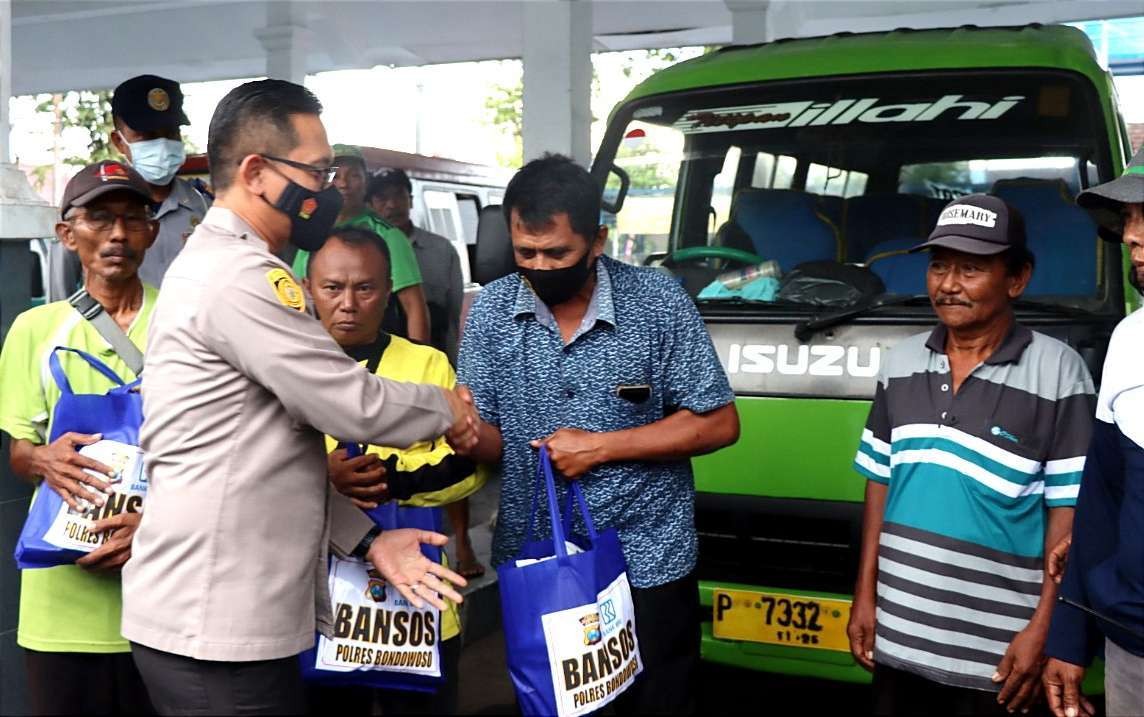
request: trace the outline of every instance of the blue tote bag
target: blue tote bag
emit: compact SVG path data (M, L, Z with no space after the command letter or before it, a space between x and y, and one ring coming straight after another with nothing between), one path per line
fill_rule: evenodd
M315 647L301 654L303 676L308 682L333 686L359 686L433 692L445 681L440 650L441 612L431 606L415 608L379 575L367 561L330 555L328 584L334 615L334 637L327 638L319 634ZM442 524L441 509L398 505L397 501L388 501L365 513L383 530L414 528L439 532ZM422 552L430 561L441 562L441 547L422 545ZM351 457L361 454L361 448L353 444L340 444Z
M571 717L597 711L630 687L643 667L636 634L634 608L621 546L615 529L596 531L578 481L568 483L569 500L563 517L559 509L554 475L546 447L540 448L537 497L544 489L553 538L532 540L532 526L538 515L538 501L534 498L527 539L516 558L498 567L498 574L509 671L523 714ZM586 528L587 536L571 535L573 513L578 511Z
M81 448L79 452L113 468L117 473L111 480L111 491L104 506L94 506L82 513L73 512L54 490L42 483L36 494L15 549L15 559L20 569L40 568L71 564L100 545L104 537L91 531L96 520L125 512L140 512L147 489L142 453L139 448L139 431L142 424L142 401L138 390L140 379L126 384L116 373L97 358L77 349L56 346L49 356L50 372L61 393L52 415L50 442L69 432L103 435L101 441ZM115 387L104 394L74 394L59 360L59 352L69 352L82 358L90 367L114 383Z

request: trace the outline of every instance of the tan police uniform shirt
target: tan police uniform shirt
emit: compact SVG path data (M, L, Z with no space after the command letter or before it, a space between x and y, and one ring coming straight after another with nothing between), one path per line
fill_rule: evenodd
M143 375L144 423L141 438L149 472L150 489L130 560L123 570L123 635L130 640L158 650L205 660L248 661L283 658L313 645L316 623L328 629L330 618L325 566L327 543L343 554L352 550L371 524L364 514L328 488L323 433L362 443L405 446L441 436L451 424L451 411L441 388L384 380L367 372L340 348L307 309L306 298L287 267L237 214L214 206L169 269L155 310Z

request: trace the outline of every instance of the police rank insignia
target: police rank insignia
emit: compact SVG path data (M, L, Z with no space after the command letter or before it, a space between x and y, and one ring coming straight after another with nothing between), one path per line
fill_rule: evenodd
M306 307L304 293L293 277L285 269L275 268L267 272L266 276L278 301L289 308L304 312Z
M147 95L147 103L150 108L156 111L163 112L169 109L170 105L170 97L166 90L159 88L152 88Z

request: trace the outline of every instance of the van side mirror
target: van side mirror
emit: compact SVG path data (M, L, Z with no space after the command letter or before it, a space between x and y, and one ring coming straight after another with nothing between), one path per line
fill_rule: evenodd
M515 272L516 268L508 226L504 218L501 204L483 206L479 213L476 245L472 270L473 278L479 284L484 285Z

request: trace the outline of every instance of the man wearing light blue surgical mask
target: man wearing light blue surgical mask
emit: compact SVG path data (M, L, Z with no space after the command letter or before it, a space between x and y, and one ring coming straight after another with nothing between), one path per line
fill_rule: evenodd
M202 219L211 203L203 185L176 176L186 157L180 127L190 123L183 111L183 97L179 84L171 80L153 75L141 75L125 81L115 89L112 99L112 111L115 127L110 139L112 143L149 185L154 205L154 214L160 225L159 235L139 270L143 282L159 287L169 265L181 250L187 238Z

